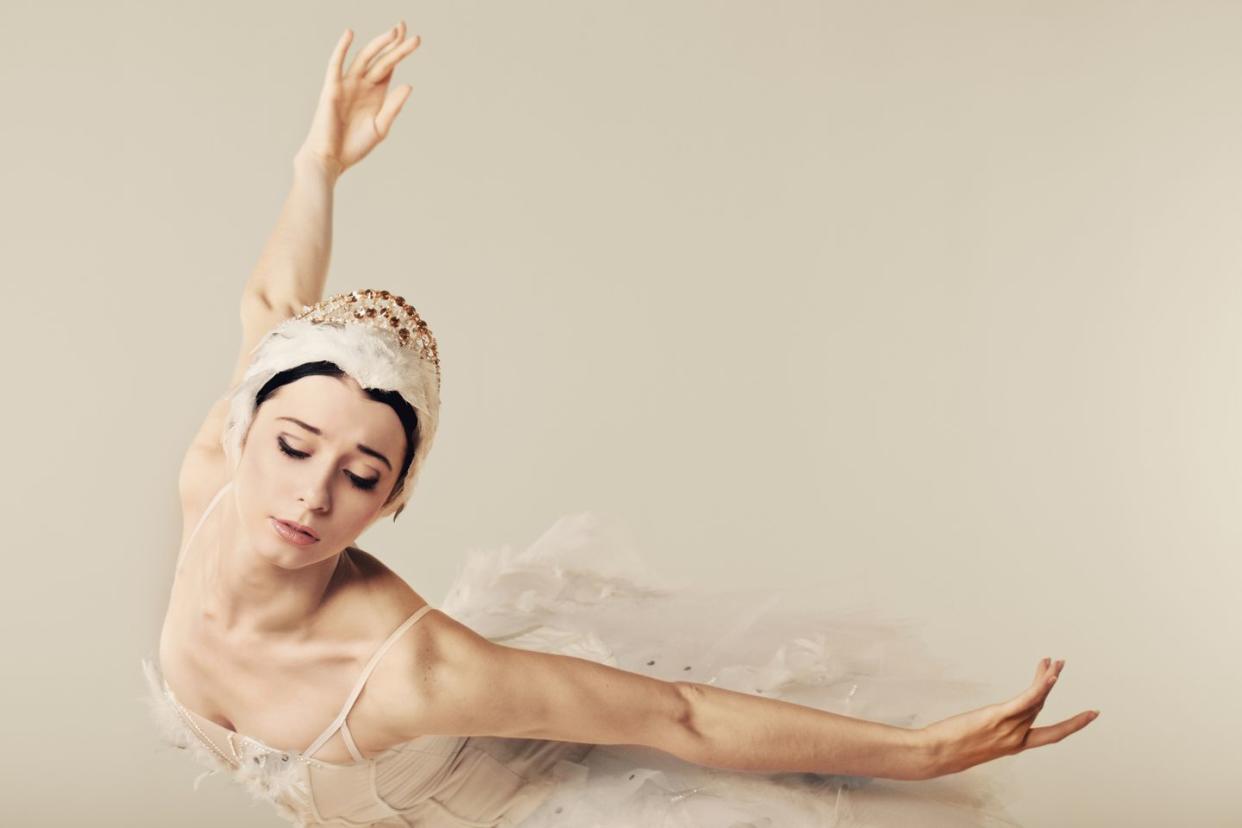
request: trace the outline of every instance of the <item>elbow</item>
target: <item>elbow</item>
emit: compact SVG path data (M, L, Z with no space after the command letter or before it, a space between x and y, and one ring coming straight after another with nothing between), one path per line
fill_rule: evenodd
M243 325L256 318L265 319L271 315L273 308L272 302L258 286L253 284L248 284L243 290L239 306L240 315Z
M678 681L673 684L678 692L679 702L677 709L677 724L691 734L698 734L696 713L702 703L704 695L702 686L694 682Z
M702 755L706 737L701 730L698 713L705 699L703 686L694 682L677 681L672 683L676 691L677 699L673 725L670 729L672 736L664 750L686 761L697 763Z
M244 318L248 312L268 316L276 314L283 319L297 315L303 308L315 302L305 302L294 292L280 288L269 281L263 282L252 280L243 290L241 304Z

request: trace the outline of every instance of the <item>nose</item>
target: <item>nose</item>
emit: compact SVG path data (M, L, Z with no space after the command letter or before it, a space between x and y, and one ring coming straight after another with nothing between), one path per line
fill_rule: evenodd
M327 486L317 485L305 491L304 495L300 498L308 510L314 512L323 512L329 507L330 503Z

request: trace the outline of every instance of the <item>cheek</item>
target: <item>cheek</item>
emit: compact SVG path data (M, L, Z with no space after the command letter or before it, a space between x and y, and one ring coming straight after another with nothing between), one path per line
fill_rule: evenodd
M281 467L277 459L272 458L270 452L262 452L260 444L252 442L242 456L236 475L239 494L242 498L242 512L248 532L256 539L268 530L267 515L271 513L273 504L281 501L281 489L288 486L288 470Z
M258 489L270 488L288 478L290 464L283 462L284 456L260 439L254 441L247 449L246 455L243 456L243 464L247 466L252 486Z

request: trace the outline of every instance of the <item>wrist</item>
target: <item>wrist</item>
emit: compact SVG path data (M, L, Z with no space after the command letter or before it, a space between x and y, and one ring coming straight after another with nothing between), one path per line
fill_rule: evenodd
M293 164L295 176L304 177L310 177L328 184L334 184L344 171L339 163L310 151L303 147L294 155Z
M944 746L927 727L910 729L908 735L910 742L910 747L916 757L916 764L920 771L920 779L932 779L943 775L943 768Z

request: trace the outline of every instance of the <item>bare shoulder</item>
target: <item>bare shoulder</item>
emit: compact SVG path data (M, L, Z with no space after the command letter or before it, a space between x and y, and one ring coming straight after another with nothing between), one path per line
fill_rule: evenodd
M192 439L183 456L178 482L183 498L192 497L200 490L203 466L213 467L224 466L224 452L221 440L231 400L226 397L215 401Z
M433 607L402 633L385 653L369 679L359 705L366 704L370 720L381 724L386 743L393 744L424 735L426 731L420 725L433 703L433 687L445 666L478 657L481 647L490 646L490 642L453 618ZM361 570L370 570L383 604L384 628L390 633L413 614L429 603L384 565L366 553L351 548L351 555L359 559Z
M396 653L376 700L388 740L393 744L426 735L484 736L611 744L642 744L687 758L692 748L688 724L690 697L679 682L665 681L584 658L509 646L488 639L444 613L431 611L410 630Z
M202 515L211 499L228 481L230 477L223 451L191 446L184 457L180 473L179 486L179 497L182 514L182 528L181 547L183 547L190 533Z
M364 619L368 637L382 641L406 620L429 602L399 575L371 553L352 545L345 551L353 568L346 611L351 617ZM368 685L381 685L408 664L400 664L408 660L411 641L420 641L434 611L430 611L409 629L387 650Z

